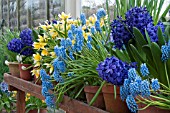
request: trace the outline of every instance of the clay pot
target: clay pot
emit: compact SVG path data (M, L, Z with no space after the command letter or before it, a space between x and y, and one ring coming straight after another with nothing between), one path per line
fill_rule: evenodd
M19 64L19 63L10 62L8 66L9 68L9 72L10 70L11 75L19 78L20 77Z
M121 100L120 95L120 87L116 87L116 98L115 100L114 93L114 86L112 85L107 85L103 86L102 90L104 98L105 105L106 107L106 111L109 111L111 113L130 113L130 112L126 104L126 102Z
M35 74L34 77L34 83L38 85L41 85L42 83L41 79L40 78L36 78Z
M36 110L31 110L27 113L38 113L38 109L34 109ZM42 109L41 108L40 113L48 113L46 109Z
M21 78L25 80L30 81L31 79L31 72L32 68L27 70L23 70L21 67L23 66L26 67L26 68L31 66L31 64L19 64L20 75L20 79Z
M86 95L87 103L89 104L92 99L95 95L99 88L99 86L85 86L84 89L84 91ZM98 96L96 100L93 104L92 106L103 109L105 109L104 99L103 96L102 91Z

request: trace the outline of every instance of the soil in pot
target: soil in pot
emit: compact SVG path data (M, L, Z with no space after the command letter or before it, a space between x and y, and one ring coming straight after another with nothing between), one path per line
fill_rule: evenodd
M125 101L122 101L120 97L120 88L118 87L116 87L116 98L115 100L114 93L114 86L112 85L107 85L103 86L102 90L104 98L105 105L106 107L106 111L109 111L111 113L131 113L128 108Z
M20 77L19 64L19 63L10 62L8 66L9 68L9 72L10 70L11 75L19 78Z
M31 64L19 64L20 75L20 79L21 78L25 80L30 81L31 79L31 72L32 68L27 70L23 70L22 67L22 66L26 67L26 68L31 66Z
M86 95L87 103L89 104L92 99L98 90L99 88L99 86L85 86L84 89L84 91ZM104 100L102 92L98 95L98 96L96 100L93 104L92 106L103 109L104 111L105 109L105 107Z
M31 110L27 113L38 113L38 109L34 109L36 110ZM41 108L40 113L48 113L46 109L42 109Z

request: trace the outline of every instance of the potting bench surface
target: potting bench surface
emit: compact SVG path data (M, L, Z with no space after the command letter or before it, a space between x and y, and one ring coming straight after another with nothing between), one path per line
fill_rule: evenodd
M42 100L46 99L41 95L41 88L43 88L39 85L37 85L29 81L26 81L22 79L15 77L7 73L5 73L4 76L4 80L9 86L9 90L12 91L17 91L17 113L25 113L25 94L28 93ZM68 113L109 113L107 112L102 110L95 107L92 107L82 102L72 99L67 96L65 96L63 97L63 101L60 105L61 110L62 109Z

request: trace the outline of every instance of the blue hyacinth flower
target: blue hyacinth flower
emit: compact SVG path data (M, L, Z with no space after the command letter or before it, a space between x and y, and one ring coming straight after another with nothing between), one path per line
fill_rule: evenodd
M146 65L146 63L143 63L142 65L141 63L140 70L141 73L143 77L144 75L144 77L149 75L149 70Z
M152 84L151 82L151 88L155 91L156 91L160 89L160 85L159 84L158 79L153 79L151 80Z
M132 95L128 95L126 99L126 102L128 107L131 112L136 113L138 109L138 105L136 104L135 100Z

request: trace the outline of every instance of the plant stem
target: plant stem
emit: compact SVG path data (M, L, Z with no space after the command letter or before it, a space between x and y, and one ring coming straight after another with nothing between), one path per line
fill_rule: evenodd
M167 69L166 62L164 63L165 67L165 72L167 80L168 86L170 89L169 77L168 76Z

